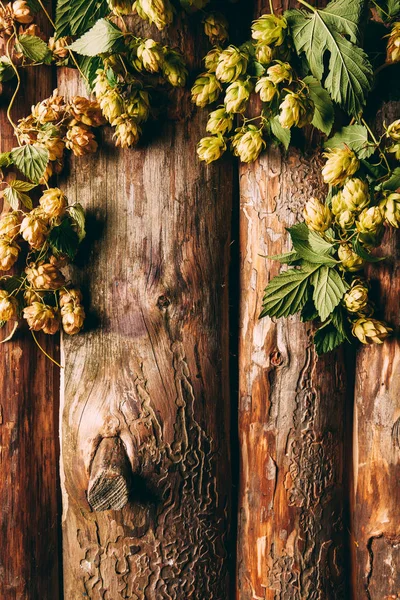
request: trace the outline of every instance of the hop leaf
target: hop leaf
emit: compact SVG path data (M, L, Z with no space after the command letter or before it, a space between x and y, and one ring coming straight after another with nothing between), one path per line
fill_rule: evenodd
M110 11L107 0L87 0L83 3L82 0L57 0L56 15L56 35L57 39L64 36L71 35L80 35L87 31L90 27L94 25L97 20L107 15Z
M336 269L323 265L316 272L313 276L312 281L314 287L313 300L321 321L325 321L339 303L348 287L346 283L342 279Z
M79 241L78 234L73 227L69 219L64 219L59 226L53 227L49 235L48 240L49 244L56 256L58 253L65 254L73 259L78 249Z
M361 125L350 125L340 129L337 133L325 142L324 147L331 149L334 148L343 148L345 145L355 152L359 158L366 158L372 155L375 151L375 147L368 143L368 132L365 126Z
M123 36L122 31L110 22L104 19L99 19L91 29L80 38L73 43L70 47L73 51L85 56L89 56L93 57L99 54L107 53L115 50L118 46L119 41Z
M31 145L27 145L15 148L11 151L11 158L16 167L31 181L37 184L44 174L49 158L48 150L33 144Z
M18 35L17 42L17 49L27 58L32 61L40 63L42 62L47 63L51 62L52 56L51 52L48 47L46 43L40 38L36 36L26 34Z

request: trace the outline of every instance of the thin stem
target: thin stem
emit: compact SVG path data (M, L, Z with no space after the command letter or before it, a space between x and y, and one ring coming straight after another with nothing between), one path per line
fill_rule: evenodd
M35 342L39 348L47 358L57 366L60 368L63 368L61 364L60 364L47 353L39 343L35 335L34 331L31 330L31 333Z
M298 0L299 3L302 4L314 12L316 12L316 8L314 7L304 0Z
M391 173L391 169L387 159L385 153L381 150L380 145L372 131L367 123L364 118L361 118L361 121L366 128L368 132L376 146L382 159L384 160L386 167L389 173Z
M17 68L13 62L11 58L10 51L10 46L11 40L16 36L15 29L13 34L12 34L7 42L6 49L6 54L10 62L15 74L17 80L17 84L8 106L6 115L8 120L15 131L17 127L13 120L11 116L11 111L15 100L19 91L21 82L20 76ZM19 144L19 138L18 141Z
M270 11L272 15L273 13L274 15L273 1L274 0L269 0Z

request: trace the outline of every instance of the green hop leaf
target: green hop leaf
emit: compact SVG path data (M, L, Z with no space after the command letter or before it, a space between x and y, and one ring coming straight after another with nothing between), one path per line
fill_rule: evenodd
M57 255L58 253L65 254L71 259L73 259L77 251L79 244L79 239L78 235L69 219L65 218L58 226L52 228L48 237L48 242L54 253Z
M25 57L34 62L41 63L51 63L52 55L46 43L39 37L26 34L22 34L17 37L17 48Z
M33 208L32 200L28 195L9 185L4 191L4 197L8 202L13 210L17 210L20 206L20 202L27 208L30 210Z
M85 224L85 213L83 208L81 204L77 203L68 208L68 211L73 222L72 225L76 232L78 236L78 241L80 242L84 239L86 235Z
M384 190L395 191L399 188L400 188L400 167L396 167L393 171L390 177L383 183L382 187Z
M49 158L48 150L34 144L32 145L27 145L15 148L11 151L11 158L16 167L32 182L37 183L43 177Z
M312 125L327 135L330 134L334 121L334 109L332 101L328 93L320 84L314 76L307 76L304 80L308 87L309 91L309 95L315 106L314 116L312 121Z
M348 287L348 285L344 282L336 269L323 265L315 273L312 278L312 283L314 287L313 300L321 321L325 321L339 303Z
M286 150L287 150L290 144L291 136L291 130L287 128L283 128L279 121L279 115L277 115L270 121L271 131L272 133L278 141L282 143Z
M314 335L314 342L318 356L331 351L341 345L346 339L345 335L341 332L330 322L329 324L318 329Z
M310 231L305 223L300 223L288 229L288 231L292 240L294 249L302 259L308 262L319 265L325 264L334 266L338 262L329 255L333 252L334 246L325 240L316 232Z
M325 142L324 146L329 149L336 148L342 148L346 145L357 154L358 158L365 159L372 155L375 151L375 147L368 142L368 130L362 125L350 125L340 129L337 133Z
M93 57L98 55L118 50L120 40L123 38L123 34L120 29L110 22L105 19L99 19L90 30L72 44L70 49L82 55Z
M110 10L107 0L87 0L85 3L80 0L57 0L56 13L56 39L69 35L81 35L96 23L97 20L109 14Z

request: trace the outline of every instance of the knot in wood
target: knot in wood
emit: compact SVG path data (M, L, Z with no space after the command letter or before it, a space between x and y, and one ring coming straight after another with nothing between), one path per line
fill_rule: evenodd
M276 351L271 352L270 357L270 361L271 365L276 366L274 367L281 366L283 362L283 360L282 356L278 350L274 350Z
M157 305L159 309L163 309L168 307L171 303L170 299L165 295L160 295L157 301Z

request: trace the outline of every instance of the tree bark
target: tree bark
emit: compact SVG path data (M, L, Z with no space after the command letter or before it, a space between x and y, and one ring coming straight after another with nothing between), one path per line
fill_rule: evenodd
M56 600L60 597L59 560L59 484L57 472L58 452L57 419L59 388L59 368L53 365L38 348L26 327L21 327L11 341L0 346L0 462L1 466L0 487L0 529L2 533L2 542L0 546L0 597L4 600L32 600L49 598ZM52 91L52 71L50 67L21 69L22 86L12 113L14 121L29 114L32 104L49 96ZM0 152L8 151L18 143L6 116L6 110L11 96L12 84L5 84L1 94L0 127ZM37 337L46 352L57 359L59 351L59 338L38 333ZM4 339L10 331L6 325L1 331L0 338ZM38 19L43 31L50 32L44 20Z
M354 475L352 501L353 557L354 566L353 595L357 600L390 600L400 598L400 466L399 456L400 448L400 372L399 311L400 271L399 236L396 230L386 232L383 247L383 255L391 258L369 269L372 287L383 317L395 328L394 337L380 346L375 345L361 348L357 357L354 413L353 468ZM400 102L385 104L378 113L376 123L381 128L383 122L390 123L399 117Z
M89 325L83 334L63 340L62 420L61 425L65 600L74 600L83 594L92 600L149 599L206 599L224 600L229 597L227 569L230 492L228 344L228 274L230 219L234 172L229 161L207 167L197 161L195 150L198 139L204 135L206 114L192 110L186 92L179 100L180 121L159 124L149 145L133 150L117 151L108 132L98 155L72 163L70 175L63 185L70 199L82 202L88 213L88 242L81 255L84 266L79 275L88 301ZM199 38L180 28L186 56L201 58L202 47L194 49ZM75 78L69 70L59 80L60 89L73 94Z
M323 198L326 191L321 181L319 153L310 151L313 142L305 153L292 147L287 154L271 146L255 164L242 165L240 171L240 319L239 356L239 427L241 462L240 468L237 599L242 600L327 600L347 597L344 571L345 549L345 517L344 512L346 480L343 467L344 461L347 383L342 351L338 351L323 357L317 357L311 339L312 327L299 321L298 316L278 320L267 318L258 321L265 286L280 270L279 263L261 257L289 251L289 239L285 228L301 220L304 202L312 196ZM268 11L267 2L259 1L256 16ZM275 1L274 7L277 11L297 4Z

